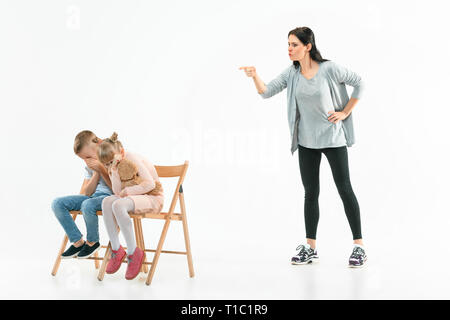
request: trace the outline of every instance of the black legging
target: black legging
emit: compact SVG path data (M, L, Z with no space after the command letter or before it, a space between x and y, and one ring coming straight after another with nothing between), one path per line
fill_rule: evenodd
M304 213L306 232L306 237L312 239L316 239L316 234L319 217L319 171L322 151L327 158L331 168L334 180L343 203L346 215L353 235L353 239L362 239L361 226L359 205L351 185L349 173L347 147L345 146L332 148L314 149L307 148L299 145L298 153L299 157L299 164L302 182L305 190Z

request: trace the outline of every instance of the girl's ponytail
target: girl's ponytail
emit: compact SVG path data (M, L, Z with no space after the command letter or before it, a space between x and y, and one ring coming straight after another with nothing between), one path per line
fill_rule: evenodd
M120 152L123 147L122 143L118 140L118 135L116 132L112 132L114 133L109 137L111 138L107 138L101 142L98 148L97 153L98 160L104 164L112 160L114 156L115 153Z
M118 141L117 138L118 138L118 134L115 132L113 132L113 133L109 139L113 142L114 142L114 143Z

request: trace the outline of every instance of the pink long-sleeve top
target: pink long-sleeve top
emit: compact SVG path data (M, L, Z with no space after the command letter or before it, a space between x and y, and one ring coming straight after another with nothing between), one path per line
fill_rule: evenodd
M126 151L124 154L125 158L131 161L137 166L138 172L143 181L139 184L134 186L130 186L126 187L128 195L140 195L145 194L150 191L154 189L156 185L154 181L159 181L159 177L153 164L145 158L135 153ZM120 177L117 170L111 170L111 175L110 177L112 185L112 190L115 195L119 195L122 190ZM163 191L161 191L159 195L163 195Z

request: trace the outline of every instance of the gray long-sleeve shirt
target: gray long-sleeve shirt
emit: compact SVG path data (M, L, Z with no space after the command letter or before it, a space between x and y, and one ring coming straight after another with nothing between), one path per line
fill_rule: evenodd
M262 98L268 98L287 88L287 112L291 138L291 153L293 154L298 147L298 143L307 147L317 148L346 145L350 147L354 144L354 133L352 117L352 113L337 126L327 120L327 112L333 110L342 111L348 103L349 98L345 85L349 85L354 87L351 97L360 99L364 88L363 82L358 74L332 61L320 62L319 70L310 81L302 76L299 70L292 64L266 85L266 90L260 94Z

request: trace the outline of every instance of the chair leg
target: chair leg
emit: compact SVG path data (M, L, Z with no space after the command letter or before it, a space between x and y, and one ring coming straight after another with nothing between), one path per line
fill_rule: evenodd
M138 225L138 229L141 243L141 249L145 251L145 243L143 235L142 223L142 219L138 219L137 221ZM143 272L146 273L148 272L148 265L144 264L143 265ZM147 262L147 257L145 254L144 262Z
M189 234L186 216L185 206L184 199L184 194L180 192L180 205L182 217L183 230L184 232L185 244L187 255L188 264L189 272L190 277L194 277L194 272L192 256L191 251Z
M62 242L61 246L54 264L53 269L51 274L54 276L55 276L59 268L61 261L61 255L64 251L67 245L68 239L67 235L65 235ZM76 214L75 214L72 215L74 221L75 220L77 216Z
M109 260L111 253L111 243L109 240L102 262L98 275L97 279L100 281L102 281L104 277L106 270L107 263Z
M95 269L99 269L99 260L95 259L94 261L95 267ZM98 251L94 253L94 257L97 258L98 258Z
M106 250L102 263L101 267L99 271L98 277L97 277L99 281L102 281L104 277L106 270L107 264L110 258L112 251L111 243L109 240ZM120 229L117 225L117 233L121 232L120 231Z
M171 220L166 218L166 219L161 236L155 253L154 256L148 276L146 281L146 285L150 285L155 271L156 267L162 248L168 229Z
M61 261L61 254L63 253L68 241L68 239L67 235L65 235L62 242L60 249L59 249L57 257L54 264L53 269L51 274L54 276L55 276L59 268Z
M137 247L138 247L141 249L143 249L142 246L140 234L138 218L133 218L134 228L135 235ZM144 265L142 265L141 268L140 272L144 272Z

